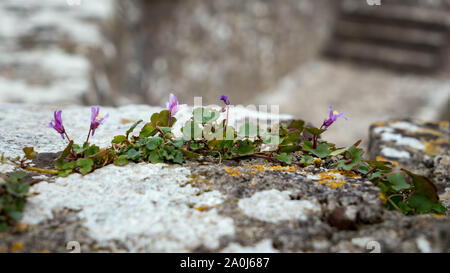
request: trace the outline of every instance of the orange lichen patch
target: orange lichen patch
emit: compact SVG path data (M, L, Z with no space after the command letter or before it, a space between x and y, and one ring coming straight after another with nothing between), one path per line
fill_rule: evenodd
M252 187L256 185L256 184L252 182L251 184L250 182L250 186L252 186Z
M447 121L440 121L439 124L440 127L445 127L449 126L449 122Z
M421 140L424 145L425 145L424 152L430 155L435 155L437 154L439 149L442 144L449 144L449 141L450 140L441 138L433 140L425 140L423 137Z
M358 189L359 185L355 183L352 183L352 187L353 185L356 189L357 187Z
M17 242L13 244L11 248L11 249L13 252L20 251L24 246L25 245L24 242Z
M197 206L196 210L201 211L205 211L209 209L209 206L203 205L198 207Z
M446 218L446 215L444 214L431 214L432 217L435 218L439 219Z
M35 253L51 253L51 251L47 250L39 250Z
M333 181L328 182L327 185L328 187L335 188L342 187L346 182L342 180L336 181L333 180Z
M443 133L439 131L431 129L425 128L421 128L415 133L420 133L434 135L440 137L444 136L443 135Z
M378 194L384 205L387 201L387 200L384 194L382 193L380 193Z
M228 174L228 176L234 177L238 177L240 176L240 172L238 170L230 168L227 168L225 169Z
M250 166L246 166L244 167L253 170L252 172L253 174L253 171L258 171L263 172L268 170L277 171L291 172L295 172L296 170L294 167L290 166L286 166L284 167L280 165L273 166L265 165L254 165Z
M361 176L359 175L353 171L351 171L337 170L333 169L333 170L328 171L334 174L338 174L349 178L358 178Z
M388 125L384 122L376 122L374 123L373 124L373 125L379 127Z
M320 180L319 178L318 183L320 184L324 184L329 187L332 188L336 188L341 187L346 183L344 180L340 179L342 176L350 178L354 178L361 177L352 171L348 171L330 170L331 171L319 173ZM357 183L355 187L358 187Z
M440 199L443 199L448 200L449 199L448 196L442 195L438 197L440 197Z

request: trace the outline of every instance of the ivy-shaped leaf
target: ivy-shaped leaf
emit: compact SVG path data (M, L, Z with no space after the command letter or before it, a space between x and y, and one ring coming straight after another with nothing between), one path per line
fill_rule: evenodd
M407 183L406 178L405 180L405 175L407 175L408 174L400 173L395 173L388 176L387 177L388 181L392 184L392 188L396 191L404 190L406 189L410 189L411 187L411 185Z
M112 141L112 144L120 144L125 141L127 140L127 136L122 135L118 135L114 137Z
M81 158L76 161L77 166L81 167L80 168L79 172L85 175L93 170L92 169L92 168L94 164L93 160L89 158Z
M25 157L26 159L31 160L35 159L37 155L37 152L34 151L34 147L26 147L22 149L24 150L23 151L25 155Z
M160 146L163 142L163 139L159 137L153 137L149 139L146 145L146 148L149 150L154 150Z
M330 146L326 144L318 144L315 150L313 147L313 143L310 141L303 141L302 144L303 150L307 151L317 156L318 157L322 158L326 157L331 154Z
M282 153L278 155L273 156L276 158L276 159L287 164L291 164L292 160L292 156L287 154L288 153Z
M239 155L247 155L254 154L255 146L249 141L245 141L241 142L238 148Z
M128 159L126 155L122 155L120 156L115 160L114 161L114 165L120 166L124 166L128 164Z

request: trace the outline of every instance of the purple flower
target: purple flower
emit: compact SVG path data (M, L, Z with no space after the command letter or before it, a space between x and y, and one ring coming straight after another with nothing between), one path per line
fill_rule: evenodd
M229 102L228 96L224 95L221 95L220 97L220 101L221 99L226 105L230 105L230 100Z
M335 110L330 106L329 118L323 122L322 127L320 128L326 129L334 123L337 119L339 117L343 116L343 112L339 112ZM346 119L348 118L343 117Z
M62 138L64 139L65 129L62 123L62 119L61 114L62 114L62 110L58 110L60 111L54 111L54 119L49 123L49 127L53 128L54 129L59 133L60 133Z
M101 117L99 113L100 108L98 107L100 106L92 106L91 109L91 123L90 128L92 132L92 136L94 136L95 131L104 121L109 115L108 113L105 117Z
M179 110L178 100L176 96L171 93L169 97L169 102L166 102L166 107L168 108L169 112L169 123L172 123L172 118Z

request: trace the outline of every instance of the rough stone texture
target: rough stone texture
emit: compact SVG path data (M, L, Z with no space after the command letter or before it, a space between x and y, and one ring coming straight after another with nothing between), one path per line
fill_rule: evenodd
M97 0L93 1L71 0L44 0L40 1L26 0L2 0L0 6L0 102L57 103L81 103L82 95L91 89L90 74L91 65L89 55L103 47L107 47L100 31L100 26L112 12L113 0Z
M422 122L406 119L408 120L392 120L385 122L380 122L373 124L370 128L370 137L369 155L371 159L384 158L395 161L401 166L423 175L433 178L436 183L439 192L447 196L450 194L450 141L450 127L448 122L434 122L426 121Z
M379 196L378 188L356 175L326 169L327 162L320 168L309 167L305 168L274 166L261 159L239 161L207 159L201 161L189 161L182 165L150 164L130 164L124 167L108 166L85 176L74 174L64 179L32 173L33 184L23 219L19 225L0 235L0 252L69 252L65 245L73 240L79 243L82 252L322 252L368 252L379 246L382 252L450 252L449 216L422 215L409 217L385 209ZM28 105L0 104L0 127L5 128L0 135L0 151L9 156L17 155L23 146L35 146L40 155L32 162L38 167L48 167L65 145L60 136L46 126L52 115L52 106L40 107ZM110 117L91 140L98 145L106 146L115 134L123 133L134 119L148 119L151 113L161 109L156 107L130 105L122 107L102 109L102 113L109 112ZM89 124L89 111L87 107L67 106L62 113L66 128L75 139L81 141ZM236 120L256 113L235 111L232 118ZM0 173L11 172L16 168L9 164L1 164ZM182 120L189 116L182 110L177 117Z

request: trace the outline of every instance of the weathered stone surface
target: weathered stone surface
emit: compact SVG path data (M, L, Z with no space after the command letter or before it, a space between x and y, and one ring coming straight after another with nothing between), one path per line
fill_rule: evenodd
M369 148L370 158L374 160L386 158L401 166L423 175L433 178L438 188L438 191L448 197L450 193L450 144L449 140L450 134L450 127L448 122L437 122L405 120L390 120L390 121L376 123L370 127L370 143Z
M31 1L2 0L0 4L0 15L2 23L0 27L0 102L58 103L81 103L82 95L91 90L90 73L92 66L89 55L93 55L101 49L108 47L104 42L101 32L101 26L112 13L114 0L83 1L79 0L53 0Z
M130 164L124 167L108 166L85 176L77 174L62 178L31 174L37 183L33 184L21 224L14 229L0 235L0 250L30 252L39 251L68 252L65 245L71 241L79 241L82 252L118 252L122 251L145 252L256 252L368 252L375 244L384 252L450 252L449 218L424 215L409 217L385 209L379 196L378 188L353 173L311 167L305 168L275 166L261 159L236 161L207 159L202 161L190 161L182 165L150 164ZM52 106L39 107L27 105L1 104L0 109L0 150L8 156L18 155L22 146L35 146L40 155L34 162L37 166L46 167L65 145L58 134L46 126L52 115ZM128 129L130 121L149 118L151 113L161 109L156 107L130 105L118 108L106 108L101 110L110 113L110 118L96 132L93 142L102 146L108 145L113 136ZM66 128L76 141L83 141L89 123L89 107L66 106L63 115ZM232 118L236 120L256 113L235 111ZM12 172L16 167L4 163L0 168L1 173ZM188 110L178 113L179 121L187 117Z

